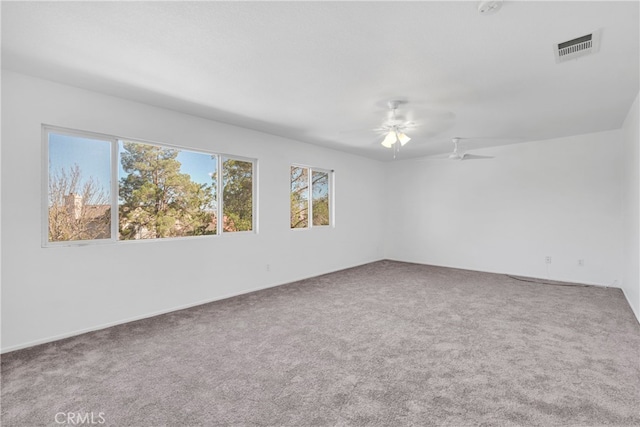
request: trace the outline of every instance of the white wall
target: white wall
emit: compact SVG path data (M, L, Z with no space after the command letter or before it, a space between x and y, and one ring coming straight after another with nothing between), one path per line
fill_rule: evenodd
M637 98L621 130L487 149L476 152L497 156L491 160L455 162L443 160L394 162L385 165L363 158L5 71L2 75L2 254L2 352L109 325L385 258L594 284L621 286L637 315L640 310L640 292L638 259L639 163ZM78 247L41 248L41 123L259 158L259 233L203 238ZM294 162L336 170L336 228L289 231L289 165ZM550 267L544 263L545 255L553 256ZM577 266L577 259L585 259L584 267Z
M637 96L635 101L627 116L622 129L623 134L624 160L623 169L624 173L623 190L623 249L625 265L622 282L622 288L636 316L640 322L640 229L639 225L640 219L640 149L639 134L640 122L639 101Z
M347 154L58 84L10 72L2 72L2 350L7 351L107 325L324 273L381 259L383 254L381 231L383 224L381 188L384 168L381 163ZM259 158L259 233L188 239L73 247L41 248L41 127L41 123ZM336 227L303 231L289 230L289 167L292 162L335 170L336 190ZM266 271L266 263L271 264L271 272Z
M419 160L396 162L388 169L390 190L386 257L397 260L592 284L620 286L622 264L621 192L622 131L612 131L470 151L486 155L494 155L495 159L458 161L442 160ZM545 256L552 256L552 265L545 264ZM578 259L584 259L584 267L578 266Z

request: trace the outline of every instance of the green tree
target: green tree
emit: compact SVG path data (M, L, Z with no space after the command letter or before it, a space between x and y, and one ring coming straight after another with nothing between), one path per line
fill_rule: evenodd
M214 197L213 186L192 181L190 175L179 172L182 164L177 160L178 150L131 142L123 142L124 151L121 156L121 166L128 175L120 179L120 238L124 240L215 234L215 227L211 227L213 217L213 203Z
M253 163L245 161L230 159L223 160L223 205L224 231L247 231L252 230L253 224Z

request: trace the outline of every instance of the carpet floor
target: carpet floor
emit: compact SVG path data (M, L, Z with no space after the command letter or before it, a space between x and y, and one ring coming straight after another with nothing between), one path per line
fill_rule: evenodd
M521 281L502 275L388 261L382 261L14 352L2 356L2 426L60 426L58 413L94 414L94 422L110 426L549 426L640 426L640 328L619 288L556 286Z

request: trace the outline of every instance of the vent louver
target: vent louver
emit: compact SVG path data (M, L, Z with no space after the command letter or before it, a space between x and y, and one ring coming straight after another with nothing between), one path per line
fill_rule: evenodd
M562 43L554 44L554 50L556 61L556 63L564 62L570 60L586 55L596 53L599 49L600 30L594 32Z

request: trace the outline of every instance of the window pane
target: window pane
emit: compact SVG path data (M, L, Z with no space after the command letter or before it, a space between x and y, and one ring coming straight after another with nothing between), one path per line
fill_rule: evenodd
M121 240L151 239L216 234L216 197L217 157L208 154L128 141L119 141L119 235Z
M49 165L48 188L48 242L105 239L111 238L110 177L110 169L111 145L109 141L49 133L48 138Z
M250 231L253 229L253 163L249 161L243 161L225 158L223 162L223 232Z
M313 225L316 226L329 225L330 221L329 208L329 174L326 172L312 171L312 203Z
M308 169L300 167L292 166L291 169L291 185L290 202L291 206L290 213L290 224L291 228L305 228L309 226L308 221L309 200L308 175Z

